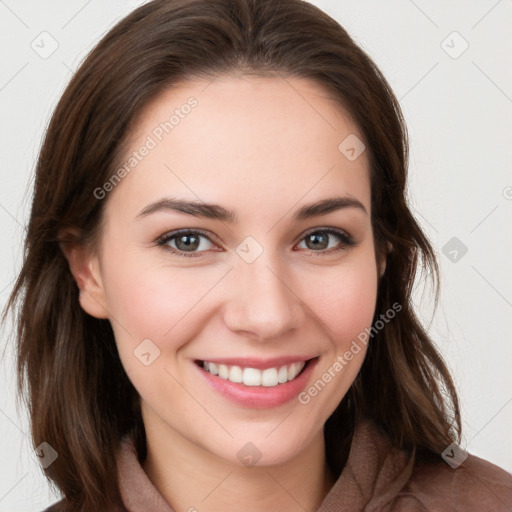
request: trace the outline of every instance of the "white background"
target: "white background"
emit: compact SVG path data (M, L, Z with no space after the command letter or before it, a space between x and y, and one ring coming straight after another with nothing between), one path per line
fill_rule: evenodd
M442 274L441 301L432 321L429 299L418 287L415 299L421 314L450 366L461 396L464 433L463 448L512 472L512 383L510 365L512 358L512 171L512 75L511 54L512 0L448 1L405 0L371 1L317 0L313 2L340 22L381 68L400 101L408 125L411 142L410 184L409 193L413 211L438 252ZM142 2L114 0L46 1L0 0L0 54L1 147L0 228L3 242L0 246L0 307L4 305L21 261L23 228L28 219L34 166L44 129L57 100L80 62L107 29ZM40 511L58 498L52 494L32 454L25 412L16 410L11 329L9 325L2 330L2 348L6 347L5 359L1 362L0 394L0 511ZM46 30L58 43L57 51L44 60L30 46ZM456 236L469 250L454 263L443 252L444 245ZM451 58L463 48L464 41L452 32L457 31L470 46L457 58Z

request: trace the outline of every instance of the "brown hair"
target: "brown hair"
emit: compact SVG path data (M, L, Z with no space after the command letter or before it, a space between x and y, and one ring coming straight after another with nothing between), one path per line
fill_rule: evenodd
M122 437L133 431L141 461L145 455L145 438L137 393L121 365L109 320L90 317L79 306L78 289L62 250L62 243L82 244L94 248L101 230L102 216L106 201L97 200L93 192L113 175L122 156L123 145L138 113L159 92L193 76L208 77L236 72L311 78L326 88L350 114L361 131L369 155L372 198L372 223L377 255L385 255L390 244L386 271L379 283L374 321L398 302L403 309L372 338L361 370L346 396L324 426L327 462L336 478L343 467L355 422L366 416L399 448L416 454L418 460L437 459L448 444L460 438L460 415L456 391L446 366L412 309L411 292L418 268L432 277L438 301L438 269L433 249L413 217L406 201L408 146L407 133L399 103L376 65L337 22L314 6L299 0L157 0L144 4L118 23L96 46L77 71L60 100L50 121L37 163L34 195L25 243L24 262L3 315L12 309L17 321L18 387L30 411L34 447L46 440L60 455L44 473L65 496L64 510L108 510L120 504L115 455ZM75 233L63 240L61 233Z

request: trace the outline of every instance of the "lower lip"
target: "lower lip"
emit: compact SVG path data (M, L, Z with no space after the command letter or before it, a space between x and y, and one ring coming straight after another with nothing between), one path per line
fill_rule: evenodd
M270 387L260 386L247 386L241 383L234 383L230 381L214 375L206 371L196 363L193 363L202 376L212 388L229 400L238 405L254 408L270 408L279 406L288 402L299 395L300 392L304 389L313 369L318 361L318 357L309 361L298 377L285 383Z

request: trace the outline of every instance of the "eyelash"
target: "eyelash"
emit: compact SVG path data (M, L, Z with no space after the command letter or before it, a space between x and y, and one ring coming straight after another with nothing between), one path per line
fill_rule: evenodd
M350 235L344 232L330 228L322 229L317 228L304 234L299 243L303 241L308 236L319 233L334 235L338 237L341 241L340 246L334 249L327 249L320 251L309 250L311 253L317 256L323 256L334 253L345 248L357 245L357 241ZM183 229L164 234L155 241L157 246L164 246L170 241L184 234L201 235L214 244L214 243L208 235L208 233L200 229ZM178 250L167 245L166 249L179 256L190 257L200 257L202 253L207 252L208 251L189 252Z

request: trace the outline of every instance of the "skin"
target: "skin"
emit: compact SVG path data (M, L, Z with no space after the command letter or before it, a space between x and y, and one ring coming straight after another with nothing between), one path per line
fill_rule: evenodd
M346 112L316 82L301 78L222 76L213 81L195 80L163 92L145 107L130 135L128 155L141 146L156 127L193 95L199 103L106 197L104 230L95 253L76 246L65 253L80 290L80 304L90 315L111 320L122 365L139 393L148 446L144 470L167 501L176 511L276 511L313 510L321 504L334 482L325 462L322 427L355 379L365 356L365 346L307 406L295 399L280 406L260 410L233 404L204 383L192 361L220 357L271 357L308 354L321 356L306 388L316 381L372 322L379 278L385 270L385 263L376 261L371 221L371 199L367 151L351 162L337 148L350 133L363 138ZM149 204L166 196L215 203L238 212L236 224L164 210L138 219L137 214ZM176 241L157 247L155 240L169 231L195 227L211 233L211 242L202 237L197 258L173 254L168 246L177 250ZM301 206L337 195L358 199L366 209L346 208L298 222L291 217ZM357 240L357 245L346 248L336 235L329 235L327 249L307 246L305 235L315 227L344 230ZM247 236L253 237L264 250L256 260L248 264L235 250ZM144 339L150 339L161 354L147 367L133 353ZM252 467L243 466L236 453L249 441L261 451L261 459Z

